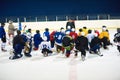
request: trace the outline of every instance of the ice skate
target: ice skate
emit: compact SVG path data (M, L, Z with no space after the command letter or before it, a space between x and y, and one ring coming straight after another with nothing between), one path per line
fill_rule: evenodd
M25 53L23 54L27 57L31 57L33 56L29 53Z
M74 55L75 59L78 55L78 52L76 50Z
M1 50L2 52L6 52L8 51L2 48Z
M45 50L45 52L43 52L43 56L46 57L48 56L48 54Z
M83 62L84 60L85 62L85 56L83 55L81 57Z

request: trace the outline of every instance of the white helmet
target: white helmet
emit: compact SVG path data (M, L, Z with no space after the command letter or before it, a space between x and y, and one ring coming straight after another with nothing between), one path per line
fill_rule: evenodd
M105 27L101 29L104 31L106 31L106 27Z
M98 37L98 34L96 33L93 34L95 35L93 36Z
M75 30L75 28L70 29L74 32Z

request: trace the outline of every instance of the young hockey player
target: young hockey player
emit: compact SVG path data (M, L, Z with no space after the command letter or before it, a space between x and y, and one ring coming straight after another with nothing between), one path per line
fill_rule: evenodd
M62 45L64 48L65 50L66 48L66 55L65 53L66 57L69 57L72 49L73 49L74 43L74 41L72 37L70 36L69 35L69 31L67 31L66 34L67 35L63 37L62 41Z
M75 47L76 51L75 52L75 56L79 55L78 54L78 51L82 52L81 53L81 57L84 62L86 55L86 50L85 50L87 46L88 48L88 40L85 36L85 33L83 32L82 31L81 36L78 36L75 42Z
M28 29L27 34L26 32L27 41L25 46L24 55L27 57L31 57L33 55L30 54L32 50L32 36L31 29Z
M103 26L102 31L99 36L100 40L101 38L101 43L104 49L108 49L107 44L108 44L110 40L109 36L110 37L108 32L106 31L106 27L104 27Z
M89 28L88 33L86 36L88 40L89 46L90 46L91 41L94 37L94 33L93 35L92 30L91 31Z
M120 28L117 28L117 33L115 33L113 41L117 44L117 48L120 53Z
M99 54L97 55L103 56L100 52L100 44L101 42L99 38L98 39L98 34L96 33L95 32L94 37L91 41L90 44L90 53Z
M97 34L99 37L100 33L98 30L94 30L94 33L98 33Z
M11 60L20 58L24 55L21 54L22 50L24 47L25 43L22 36L21 35L21 31L19 30L17 30L17 34L13 39L13 47L14 51L13 52L13 56L10 56L9 59L13 59Z
M55 35L57 31L53 31L50 35L51 48L54 48L55 40Z
M40 36L40 31L38 30L36 30L36 34L34 36L34 40L33 38L34 42L34 48L32 49L37 50L38 50L39 46L39 45L42 41L41 34Z
M47 37L47 41L50 41L50 36L49 29L47 28L45 28L45 32L43 33L43 37L46 36Z
M43 38L44 41L41 42L40 47L40 49L43 51L41 51L44 56L44 57L48 56L49 53L52 53L50 42L51 41L47 41L47 37L45 35Z
M73 38L74 42L78 36L76 32L75 33L75 28L72 28L70 34L69 35Z
M85 34L84 36L86 36L88 34L88 30L86 26L84 26L83 29L82 29Z
M71 32L71 25L70 27L69 25L65 31L66 33L67 31Z
M81 32L83 32L83 30L84 29L80 28L78 34L78 36L81 36Z
M8 50L5 49L6 43L6 33L4 28L5 24L6 23L1 23L0 32L0 37L2 42L1 45L1 51L6 52Z
M64 52L64 48L62 46L62 40L65 35L63 26L60 30L60 32L56 32L55 37L55 41L56 49L57 53L60 53L61 50L63 54Z

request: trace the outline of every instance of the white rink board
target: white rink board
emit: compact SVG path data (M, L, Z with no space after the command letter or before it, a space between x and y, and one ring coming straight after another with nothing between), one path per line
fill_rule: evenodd
M100 28L104 25L107 26L108 30L109 28L112 29L120 28L120 20L78 20L80 21L75 21L75 25L77 30L80 28L84 27L85 26L88 28L96 29L97 27L99 29ZM38 30L42 31L46 28L49 28L51 30L49 31L54 30L58 30L62 27L64 27L65 28L67 21L51 21L47 22L22 22L22 26L23 28L26 24L27 28L31 28L33 31ZM18 28L18 23L13 23L13 25L16 25L14 26ZM5 29L8 30L8 23L6 23Z

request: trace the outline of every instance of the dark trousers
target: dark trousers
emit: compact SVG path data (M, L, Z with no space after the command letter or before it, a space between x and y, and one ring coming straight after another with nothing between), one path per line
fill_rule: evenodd
M18 56L19 53L21 55L22 50L22 46L20 44L16 44L13 48L14 48L14 55L17 56Z
M120 52L120 46L117 46L118 51Z
M2 37L4 38L1 38L1 41L4 43L6 43L6 37Z
M53 48L54 47L55 41L53 40L49 41L51 42L51 48Z
M100 49L100 45L98 44L90 48L90 51L94 51L95 52Z
M108 43L107 37L105 37L101 39L101 43L104 43L102 44L103 48L106 48Z
M86 46L85 48L80 46L76 46L75 48L81 52L81 57L82 55L86 56L86 50L85 52Z

